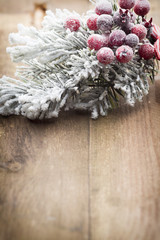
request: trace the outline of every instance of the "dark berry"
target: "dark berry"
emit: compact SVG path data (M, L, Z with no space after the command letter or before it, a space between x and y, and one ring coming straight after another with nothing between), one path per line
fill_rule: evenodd
M126 36L125 32L121 30L114 30L110 35L109 40L109 44L112 46L120 46L124 44Z
M134 24L129 22L129 23L122 27L122 29L126 34L130 34L131 32L131 30L134 26Z
M147 33L147 29L141 24L136 24L131 30L132 33L136 34L139 38L139 40L142 40L146 37Z
M136 18L135 14L132 12L128 10L119 9L116 13L115 11L114 17L113 15L114 24L121 27L122 28L127 29L127 26L130 25L130 24L135 22Z
M153 19L151 18L148 22L145 18L141 19L143 20L143 23L142 24L148 29L152 27L154 25L152 23Z
M133 34L129 34L126 36L125 43L125 44L133 48L137 46L139 42L139 39L137 35Z
M148 0L138 0L135 5L134 7L134 11L137 15L141 16L145 16L150 10L150 4Z
M104 32L110 31L112 27L113 23L113 19L112 16L105 14L103 14L99 16L97 20L97 23L98 29L102 30Z
M113 17L114 23L118 26L122 26L126 24L130 21L130 17L128 13L128 10L124 10L120 9L116 12L115 13Z
M153 46L149 43L147 43L142 45L141 45L139 49L139 53L140 57L146 59L144 60L148 60L154 57L155 55L155 50Z
M118 2L120 7L124 9L129 9L133 8L135 4L135 0L119 0Z

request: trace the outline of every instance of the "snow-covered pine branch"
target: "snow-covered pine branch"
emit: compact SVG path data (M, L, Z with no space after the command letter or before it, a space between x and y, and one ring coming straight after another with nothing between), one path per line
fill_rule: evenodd
M5 115L13 114L26 116L31 119L38 119L57 117L61 109L67 110L72 109L79 109L91 111L91 117L95 119L100 115L104 116L107 115L108 110L118 103L117 95L123 95L127 103L133 106L137 100L141 101L144 95L148 93L149 88L148 79L149 74L154 79L155 66L153 58L149 60L140 59L137 54L138 50L138 46L134 49L135 54L132 60L127 63L121 63L116 60L111 63L106 65L99 62L96 55L98 51L90 49L87 45L87 40L93 33L102 34L102 29L94 31L89 29L87 25L87 19L93 15L93 11L88 11L86 15L81 16L77 13L64 10L57 9L55 15L52 11L47 11L40 30L38 30L34 27L26 27L21 24L18 25L18 33L11 33L9 36L9 41L12 46L7 48L7 51L10 55L13 62L22 62L22 66L19 66L15 74L16 79L11 78L4 76L0 80L0 114ZM78 31L72 31L64 26L66 19L74 16L75 19L79 19L80 25ZM113 29L117 29L117 25L112 25ZM110 1L113 5L116 1Z

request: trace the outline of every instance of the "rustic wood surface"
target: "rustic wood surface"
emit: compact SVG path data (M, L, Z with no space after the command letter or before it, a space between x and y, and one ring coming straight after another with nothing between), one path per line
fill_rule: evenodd
M59 119L53 119L45 122L35 121L30 121L22 117L0 117L0 236L0 240L160 240L160 83L158 76L155 85L151 86L149 95L145 98L143 103L137 103L135 109L124 105L113 111L105 118L100 118L96 121L90 120L89 115L76 112L62 113ZM14 1L10 0L0 0L0 76L5 75L13 76L15 69L15 64L11 63L9 56L5 53L5 49L8 45L8 33L16 30L16 25L20 22L29 26L34 21L36 26L38 21L35 16L37 10L41 16L40 8L35 11L33 1L29 0ZM47 4L52 8L64 6L82 12L90 7L87 0L71 1L48 1ZM151 0L152 10L151 15L153 15L156 23L160 23L159 16L160 0Z

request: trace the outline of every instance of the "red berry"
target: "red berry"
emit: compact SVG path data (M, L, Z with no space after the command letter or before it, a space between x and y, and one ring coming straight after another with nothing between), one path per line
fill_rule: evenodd
M65 23L65 27L66 29L69 28L73 33L73 31L77 31L78 30L80 26L80 22L79 19L73 18L68 18Z
M104 47L100 49L97 53L97 58L100 63L107 64L111 64L114 60L115 56L114 58L114 54L113 52L110 48Z
M96 4L96 8L95 11L97 15L106 14L112 14L112 4L109 2L105 0L102 0Z
M109 40L109 44L112 46L120 46L124 44L126 36L125 32L121 30L114 30L110 35Z
M133 34L129 34L126 36L125 43L125 44L131 47L132 47L132 48L137 46L139 42L139 39L137 35Z
M139 49L139 53L140 57L145 58L143 59L148 60L154 57L155 53L155 49L154 48L151 44L147 43L142 45L141 45Z
M102 35L96 34L92 34L88 39L87 44L90 49L93 49L98 50L104 46L104 39Z
M148 0L138 0L135 5L134 7L134 11L137 15L141 16L145 16L150 10L150 4Z
M90 30L98 31L96 30L98 30L97 23L97 16L96 15L92 15L87 21L87 25Z
M112 27L113 23L113 19L112 16L111 16L107 14L103 14L99 16L97 20L97 24L98 28L99 29L105 32L110 31Z
M119 0L118 2L120 7L124 9L129 9L133 8L135 4L135 0Z
M139 38L139 40L142 40L146 37L147 33L147 29L141 24L136 24L131 30L132 33L136 34Z
M116 50L116 56L117 60L121 63L128 63L133 57L133 51L131 47L124 45L120 47Z

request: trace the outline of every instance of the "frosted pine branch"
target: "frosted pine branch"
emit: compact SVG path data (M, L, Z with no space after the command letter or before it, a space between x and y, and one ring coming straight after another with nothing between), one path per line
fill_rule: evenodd
M126 64L119 63L116 61L111 64L105 65L101 64L97 59L95 50L90 50L87 46L87 39L94 32L87 28L86 21L93 11L89 11L86 15L81 16L77 13L66 10L61 10L57 9L55 14L48 10L42 24L42 28L38 30L34 27L26 27L21 24L18 25L18 33L11 33L9 36L9 41L11 45L7 50L11 57L12 61L17 62L22 62L23 65L19 66L15 74L16 79L11 78L4 76L0 80L0 115L10 115L12 114L25 116L31 119L40 119L58 117L60 110L79 109L91 112L91 117L95 119L100 115L106 116L108 111L118 104L118 95L124 96L127 103L133 106L137 100L141 101L144 95L148 93L149 87L148 79L149 75L154 75L154 60L146 61L134 57L133 60ZM81 26L77 32L72 32L68 29L64 28L65 19L70 16L74 16L80 20ZM101 33L100 29L97 33Z

